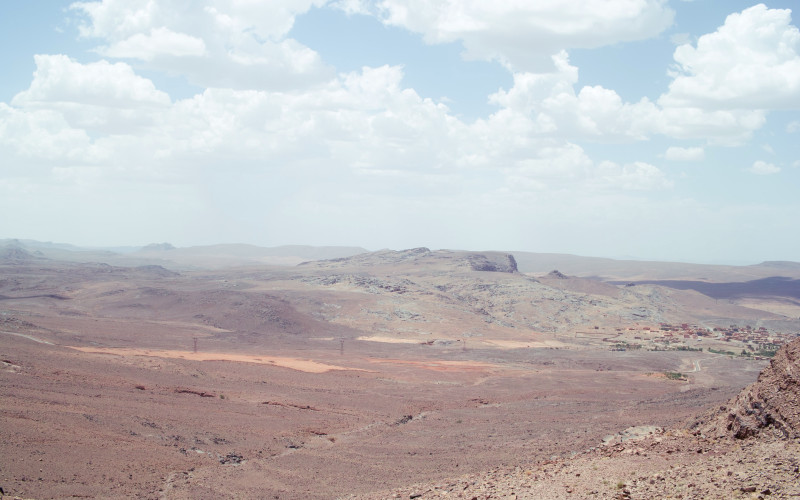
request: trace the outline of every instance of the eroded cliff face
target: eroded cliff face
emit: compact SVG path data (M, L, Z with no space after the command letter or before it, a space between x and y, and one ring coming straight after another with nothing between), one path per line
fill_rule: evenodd
M757 381L746 388L735 398L725 405L698 420L693 426L703 434L710 436L730 436L737 439L744 439L756 436L773 437L795 439L800 437L800 384L798 378L800 374L800 337L782 348L761 373Z
M512 254L505 254L493 252L491 253L473 253L464 258L472 270L476 271L514 273L518 271L516 261Z

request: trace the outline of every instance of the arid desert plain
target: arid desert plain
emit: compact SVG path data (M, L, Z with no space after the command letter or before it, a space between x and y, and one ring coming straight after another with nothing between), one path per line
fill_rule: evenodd
M62 248L4 239L0 247L0 488L11 498L561 498L648 498L655 490L629 488L624 481L644 467L618 458L637 437L666 439L723 405L755 380L776 352L800 333L800 264L779 261L740 267L618 261L543 254L416 249L370 252L361 249L288 247L270 250L232 246L180 249L161 244L126 254ZM675 445L672 464L655 452L649 468L670 471L677 465L705 463L705 452L734 444ZM601 473L592 484L572 486L548 466L585 479ZM765 495L762 488L737 487L731 495ZM670 494L693 499L688 481ZM726 498L729 490L704 491L705 497ZM628 455L645 462L638 450Z

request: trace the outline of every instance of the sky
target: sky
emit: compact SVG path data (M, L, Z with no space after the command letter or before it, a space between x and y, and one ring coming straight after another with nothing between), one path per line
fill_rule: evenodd
M220 243L338 245L401 249L414 247L566 253L603 257L732 264L800 259L800 36L794 0L758 3L735 0L556 0L487 2L480 0L144 0L62 1L0 0L0 238L23 238L91 246L121 246L168 242L179 247Z

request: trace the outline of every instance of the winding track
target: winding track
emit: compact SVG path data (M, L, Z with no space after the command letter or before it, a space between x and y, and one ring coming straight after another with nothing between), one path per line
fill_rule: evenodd
M694 368L693 369L690 373L700 372L701 371L701 367L700 362L703 361L713 359L717 356L713 356L715 357L710 357L699 359L693 360L693 364Z
M5 334L17 336L25 338L41 344L54 345L52 342L46 341L30 335L13 332L4 331L0 331L0 333Z

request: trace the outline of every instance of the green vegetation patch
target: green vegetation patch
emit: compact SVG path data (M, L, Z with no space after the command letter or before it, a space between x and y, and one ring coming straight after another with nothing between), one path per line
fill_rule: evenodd
M738 355L736 353L731 351L727 351L710 348L709 347L708 352L718 354L728 355L730 356L734 356Z
M769 357L770 358L774 357L777 352L777 350L768 350L764 349L762 350L758 350L754 352L754 355L757 356Z

